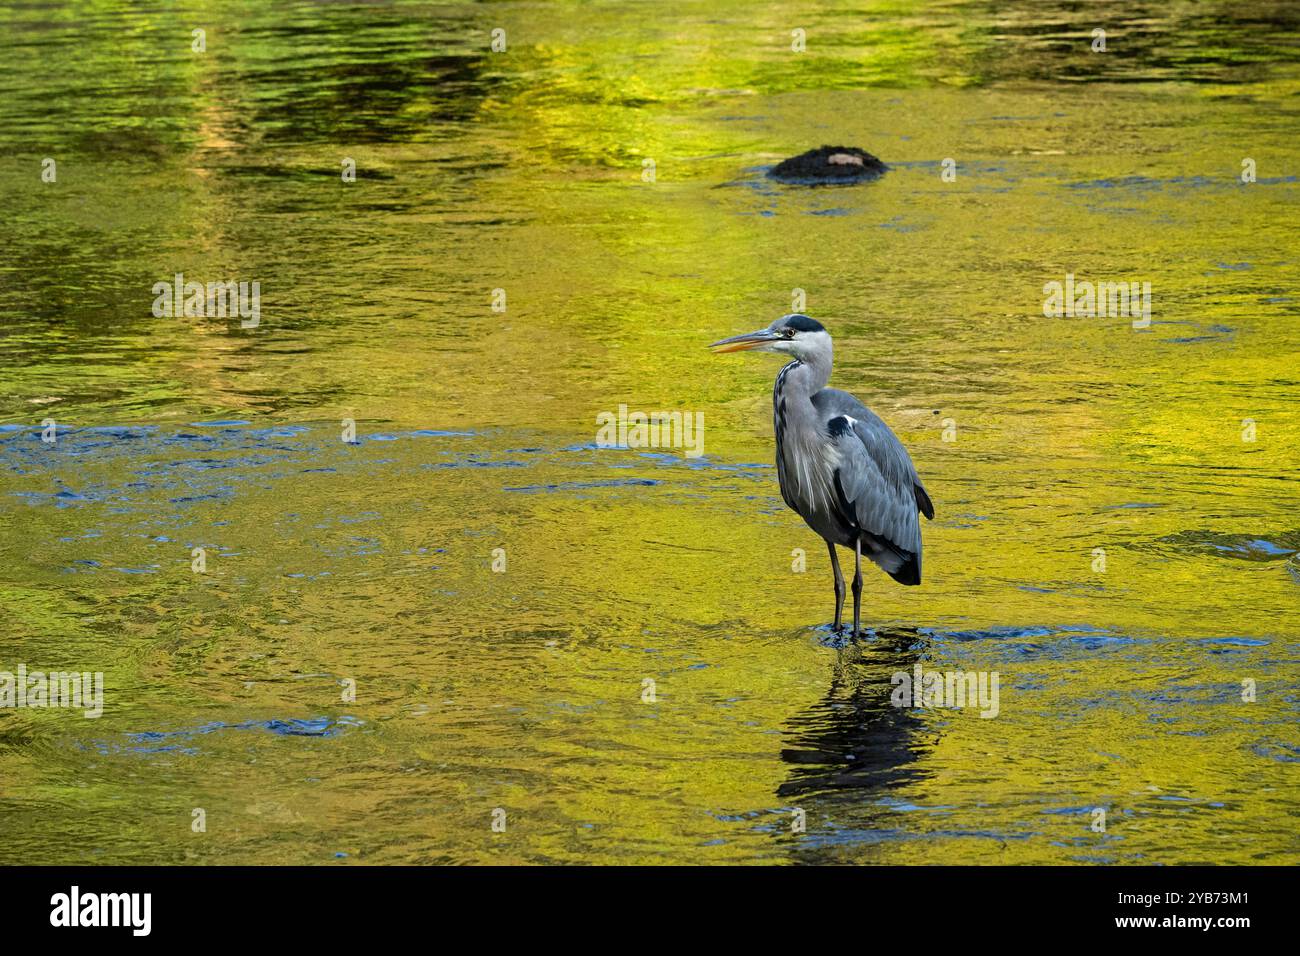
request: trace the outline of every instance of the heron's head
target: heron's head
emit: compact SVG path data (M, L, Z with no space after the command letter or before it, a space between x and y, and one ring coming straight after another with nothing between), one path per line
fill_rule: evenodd
M784 353L800 360L831 356L831 337L819 322L803 314L788 314L775 321L767 328L725 339L710 345L719 352L731 352L745 350L753 350Z

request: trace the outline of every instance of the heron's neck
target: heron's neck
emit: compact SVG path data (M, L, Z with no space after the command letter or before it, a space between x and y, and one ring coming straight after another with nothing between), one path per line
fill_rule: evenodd
M778 401L782 396L789 400L810 400L812 395L826 387L831 374L831 361L829 356L813 354L785 365L777 376L776 390Z

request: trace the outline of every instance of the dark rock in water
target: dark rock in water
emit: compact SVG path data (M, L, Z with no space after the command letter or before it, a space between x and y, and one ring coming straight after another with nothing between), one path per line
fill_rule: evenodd
M850 184L879 177L889 168L876 157L858 148L839 146L822 146L781 162L768 173L771 178L784 183L802 185L837 185Z

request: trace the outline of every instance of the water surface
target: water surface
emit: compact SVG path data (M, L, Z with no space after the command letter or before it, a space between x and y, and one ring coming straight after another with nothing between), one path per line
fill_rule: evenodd
M106 711L0 710L0 825L13 859L29 862L456 863L1202 863L1297 862L1297 442L1297 13L1283 4L751 4L205 4L6 8L0 56L0 324L0 668L103 670ZM710 356L702 346L789 312L795 288L836 337L835 383L872 405L909 446L935 502L920 589L867 576L867 639L852 645L830 635L831 585L823 545L781 502L771 461L770 356ZM890 707L890 675L916 666L999 672L1000 714ZM596 416L619 408L704 412L706 453L596 447ZM260 281L261 321L153 316L153 285L175 275ZM770 184L763 172L783 157L823 143L861 145L892 167L877 183L817 191ZM1043 318L1043 284L1065 278L1152 283L1152 318ZM806 30L808 52L790 52L791 30Z

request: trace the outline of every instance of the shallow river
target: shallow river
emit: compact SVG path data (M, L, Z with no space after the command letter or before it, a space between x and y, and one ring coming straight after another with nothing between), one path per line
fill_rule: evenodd
M1296 503L1300 17L1284 3L766 5L716 1L655 4L132 4L128 10L11 6L0 21L0 670L103 672L104 710L0 708L0 828L9 862L432 863L436 862L1297 863L1300 531ZM832 583L823 544L781 503L771 456L772 355L710 355L704 345L791 312L796 293L836 337L835 384L868 402L906 442L938 510L925 532L924 586L907 589L868 569L862 642L831 634ZM834 190L776 186L763 173L781 158L821 144L864 146L891 167L878 182ZM892 676L916 668L999 675L998 712L890 706ZM601 447L596 418L619 409L704 414L703 449ZM154 285L179 273L194 281L259 281L258 318L154 314ZM1150 317L1044 317L1045 284L1074 280L1150 283Z

